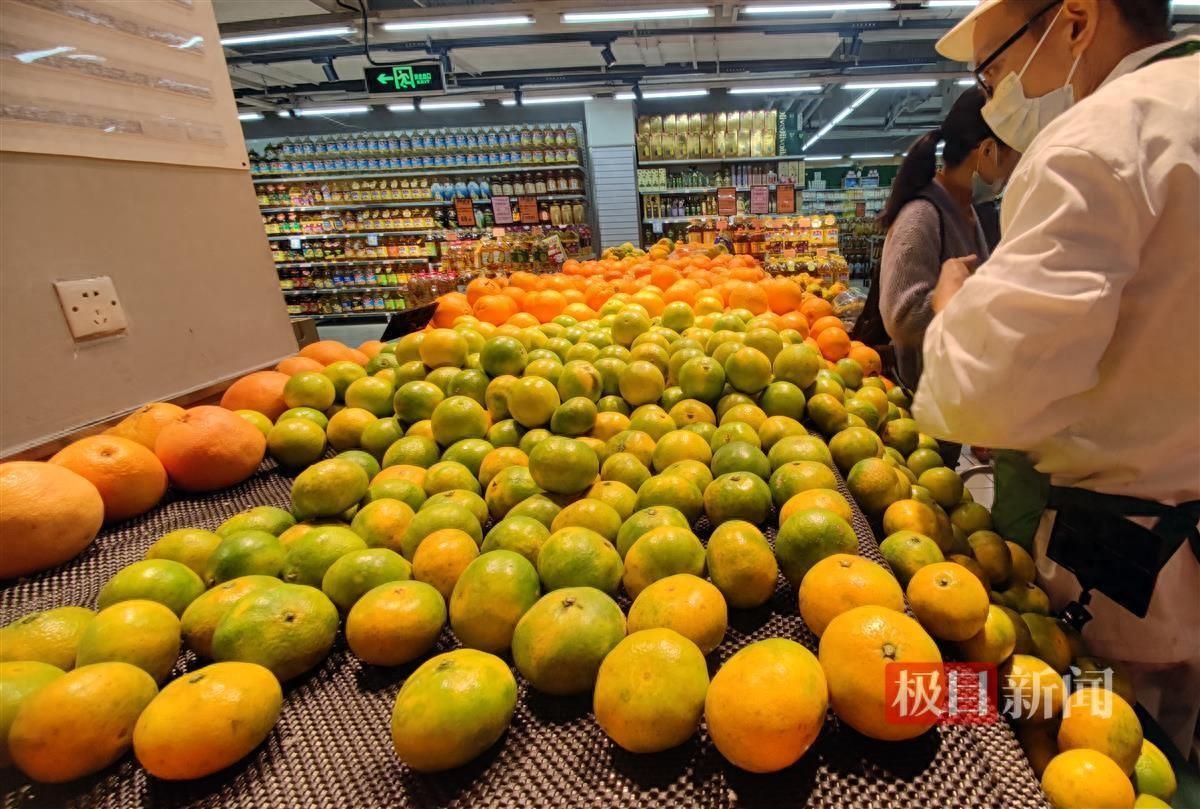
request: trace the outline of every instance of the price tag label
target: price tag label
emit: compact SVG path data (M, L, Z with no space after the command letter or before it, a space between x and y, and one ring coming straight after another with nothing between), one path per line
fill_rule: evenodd
M540 221L536 196L522 196L518 198L519 210L522 224L536 224Z
M298 250L302 249L302 239L298 237L293 237L289 239L289 244L291 249Z
M491 202L493 213L495 223L499 225L504 224L511 224L513 220L510 200L508 196L493 196Z
M367 237L367 241L368 245L373 246L378 246L379 242L379 238L377 234L369 234Z
M753 186L750 190L750 212L753 214L765 214L769 212L768 189L766 186Z
M456 218L459 227L464 228L474 227L476 224L473 201L470 199L457 198L454 203Z
M717 211L719 216L731 216L736 215L737 211L736 196L736 189L733 187L723 187L717 189Z
M779 184L776 188L776 207L777 213L784 214L791 214L795 212L795 186L791 184Z
M651 222L652 232L655 234L663 234L663 223L661 219L652 219Z

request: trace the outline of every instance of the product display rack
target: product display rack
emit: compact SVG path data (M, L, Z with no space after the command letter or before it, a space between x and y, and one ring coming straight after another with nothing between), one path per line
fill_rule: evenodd
M289 315L328 318L381 316L426 302L465 283L458 268L441 261L446 245L471 243L502 230L522 234L535 224L548 233L558 232L570 258L591 258L590 203L583 159L583 128L578 122L375 132L251 142L251 172ZM499 198L507 198L512 223L496 223ZM473 219L460 226L463 202L470 201ZM522 203L536 205L536 220Z

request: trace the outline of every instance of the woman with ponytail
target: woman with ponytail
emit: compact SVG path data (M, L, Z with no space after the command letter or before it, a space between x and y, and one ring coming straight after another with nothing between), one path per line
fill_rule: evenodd
M933 316L931 298L944 260L973 256L978 264L987 259L990 250L972 204L993 200L1019 160L1019 154L1002 143L983 120L980 111L986 99L982 91L972 87L957 99L941 126L917 139L910 148L891 187L891 193L879 219L887 230L878 282L878 303L883 323L894 346L898 375L904 386L915 390L921 374L924 333ZM944 144L941 169L938 165L937 144Z

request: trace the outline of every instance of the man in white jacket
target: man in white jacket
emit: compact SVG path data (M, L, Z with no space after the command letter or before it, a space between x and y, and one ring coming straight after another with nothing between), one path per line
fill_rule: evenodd
M1168 0L985 0L937 44L940 54L972 64L989 99L982 114L999 137L1023 154L1002 201L1002 242L976 273L968 261L946 261L933 301L936 314L924 337L924 373L912 410L923 431L948 440L1024 451L1051 481L1051 507L1043 517L1037 540L1040 578L1058 608L1081 594L1075 575L1045 556L1058 523L1068 525L1067 499L1094 515L1130 502L1174 507L1171 519L1194 532L1200 489L1200 58L1198 37L1168 43ZM1185 753L1190 749L1200 707L1200 566L1194 537L1167 548L1143 618L1094 591L1083 635L1095 653L1129 664L1140 700ZM1142 517L1132 521L1151 529L1162 522ZM1057 510L1055 492L1067 495Z

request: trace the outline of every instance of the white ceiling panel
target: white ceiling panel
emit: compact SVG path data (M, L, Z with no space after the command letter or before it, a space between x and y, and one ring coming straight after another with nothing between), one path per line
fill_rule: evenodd
M217 22L223 24L273 18L326 14L328 10L310 0L212 0Z

